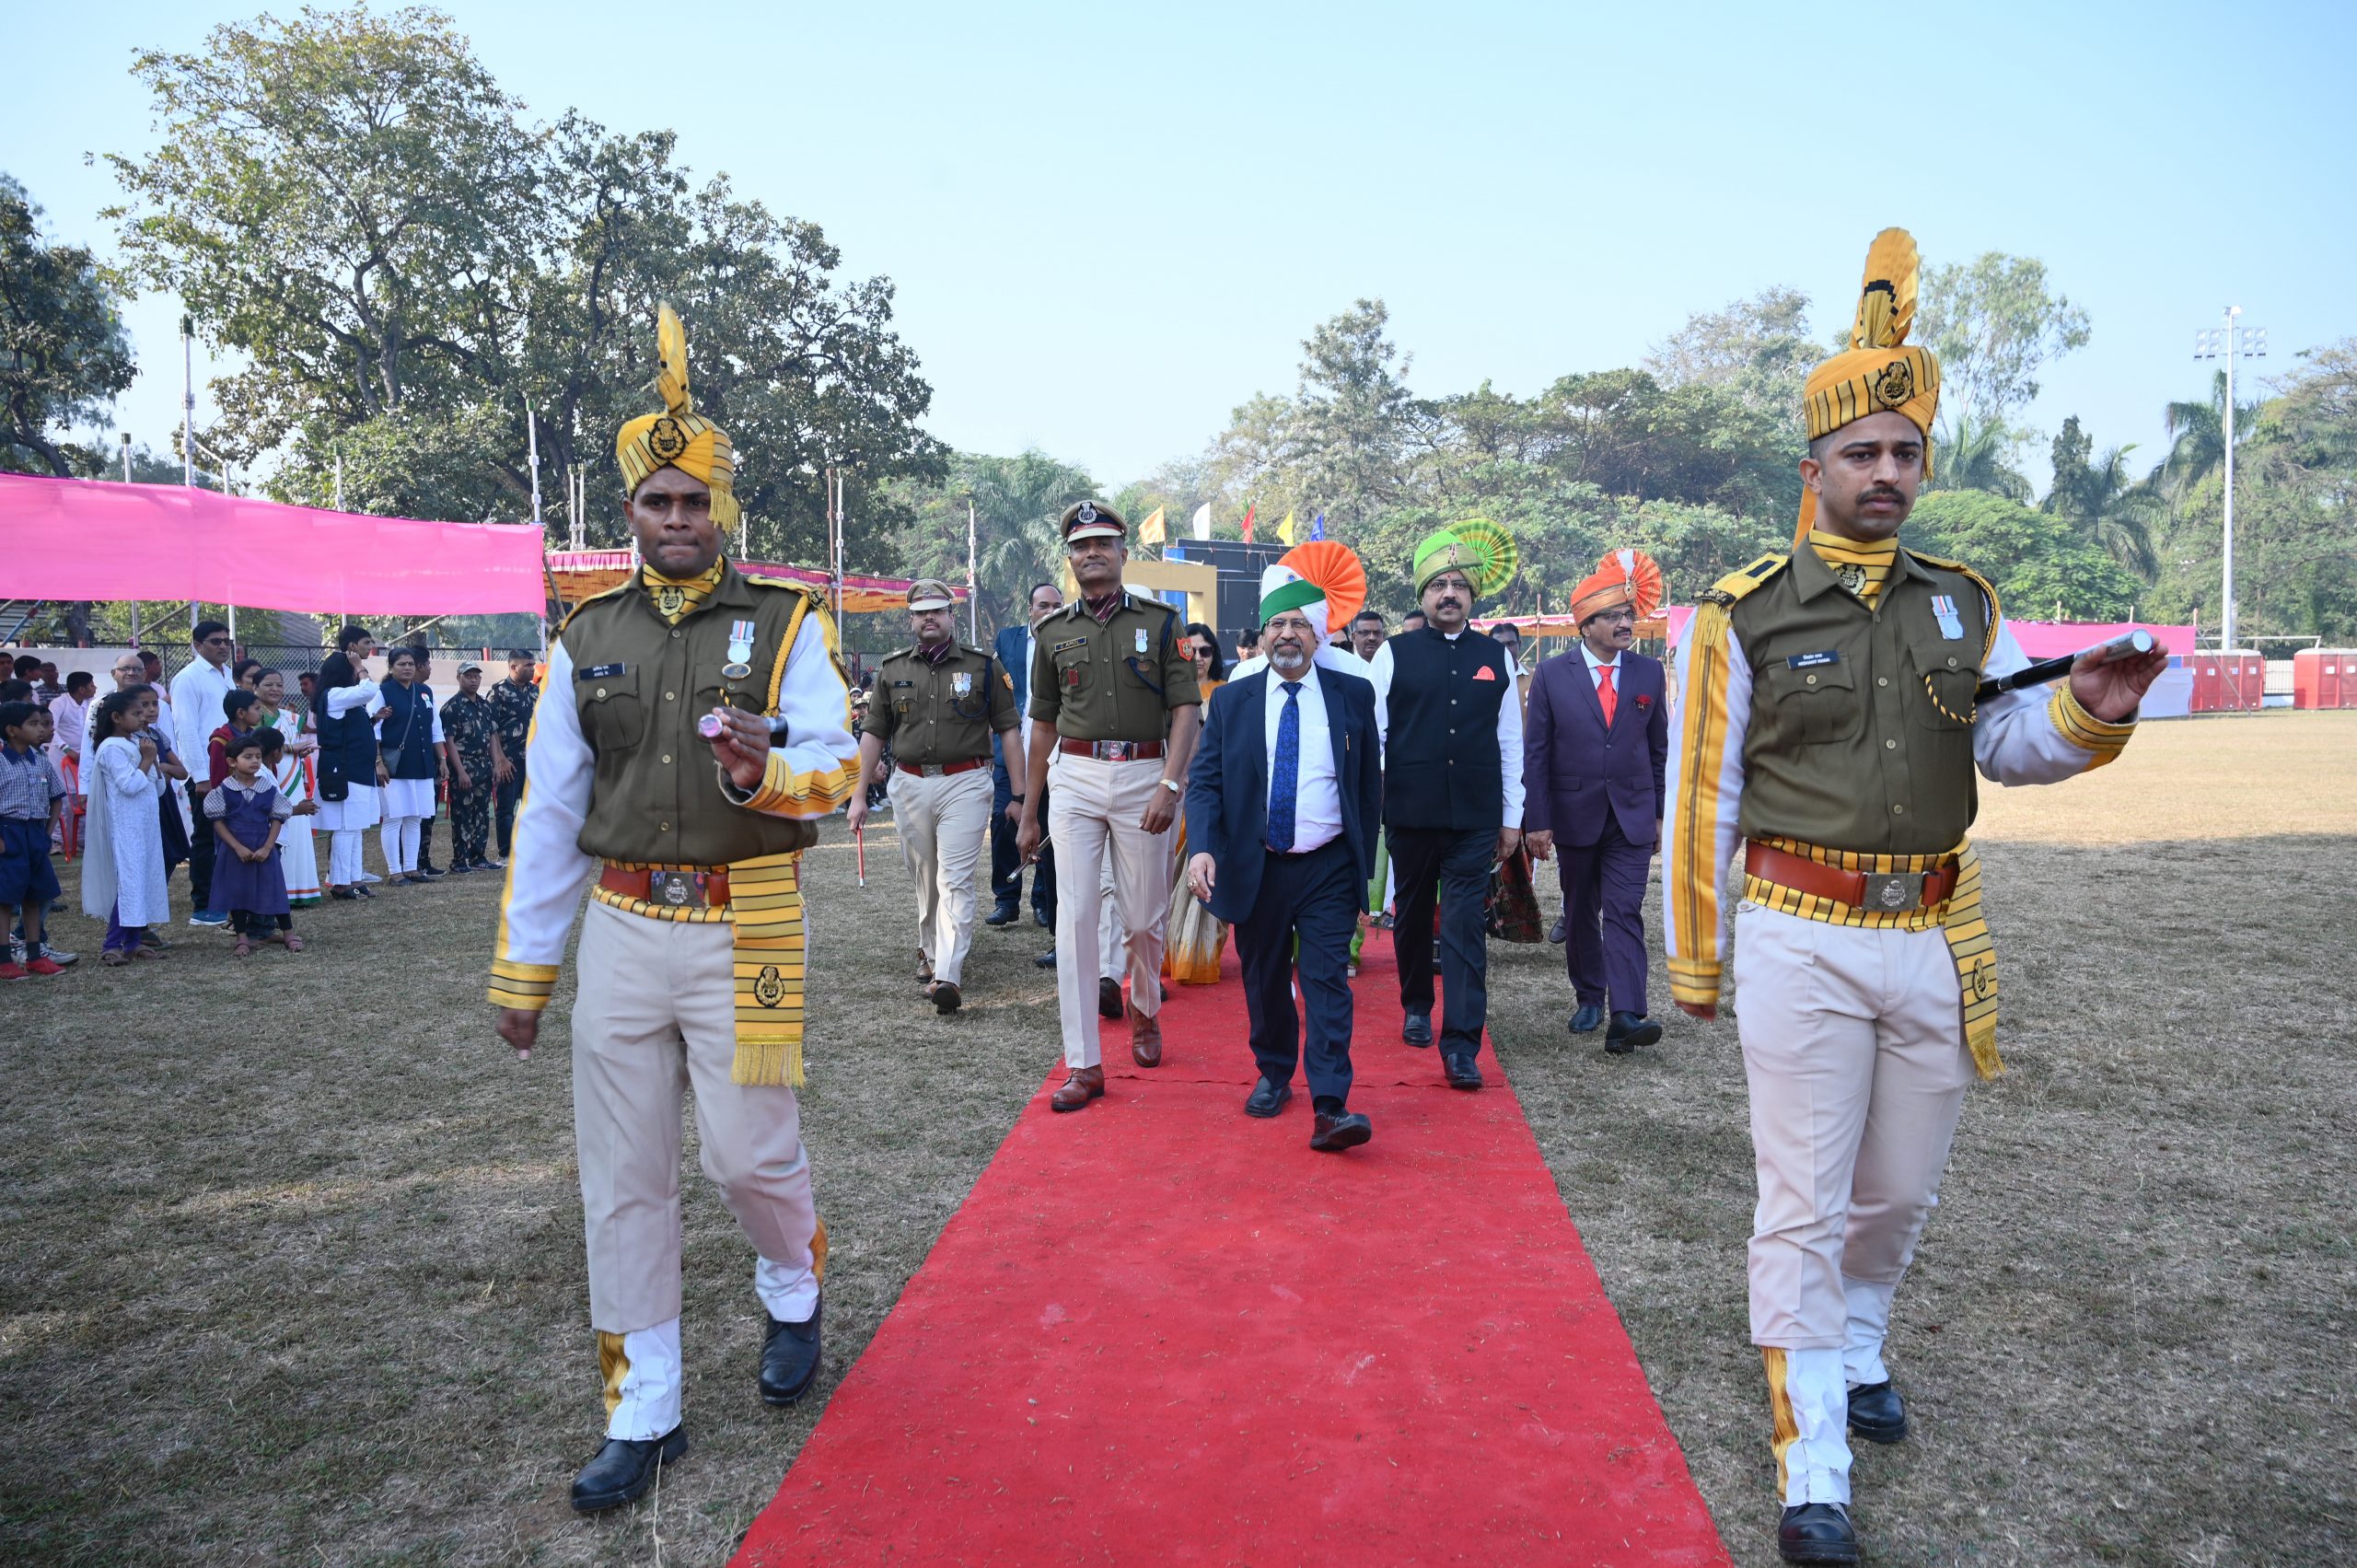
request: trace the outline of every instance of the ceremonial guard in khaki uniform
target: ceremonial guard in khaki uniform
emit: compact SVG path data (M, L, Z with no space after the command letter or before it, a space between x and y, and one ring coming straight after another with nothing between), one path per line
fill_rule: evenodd
M1094 871L1109 849L1132 981L1126 1007L1135 1062L1148 1068L1161 1062L1159 974L1172 881L1171 833L1200 722L1200 695L1178 611L1122 589L1126 524L1109 506L1086 501L1065 510L1060 525L1079 595L1073 604L1039 621L1030 687L1028 778L1046 781L1051 802L1046 825L1062 867L1076 868L1059 881L1057 910L1058 988L1067 1080L1051 1098L1057 1111L1077 1110L1103 1093L1098 1017L1094 1010L1098 968L1100 888ZM1026 802L1017 846L1028 862L1042 839L1038 790Z
M879 767L887 746L893 755L889 790L904 860L917 891L921 980L939 1014L956 1013L962 1003L962 966L970 948L977 906L975 877L993 808L992 737L1003 738L1014 799L1026 797L1024 760L1012 738L1017 724L1011 678L993 655L954 641L955 598L945 582L922 578L911 585L908 602L918 641L882 661L860 742L863 782ZM866 790L857 791L846 815L855 832L867 819Z
M1904 343L1917 296L1914 242L1896 228L1874 241L1852 346L1808 377L1805 496L1796 547L1731 574L1703 597L1678 657L1683 690L1668 761L1666 893L1669 978L1682 1011L1714 1017L1721 988L1724 881L1739 838L1745 854L1733 962L1759 1194L1749 1251L1750 1330L1765 1358L1782 1499L1779 1550L1791 1562L1855 1562L1847 1433L1895 1443L1907 1428L1883 1355L1892 1301L1933 1204L1968 1083L2002 1070L1994 1047L1997 976L1968 830L1977 807L1975 769L1997 784L2053 783L2108 762L2129 740L2138 703L2166 657L2081 658L2065 683L1976 700L1982 680L2026 666L1988 583L1967 568L1901 549L1896 534L1929 470L1939 368L1930 353Z
M579 606L553 643L528 749L529 783L516 828L490 990L504 1037L528 1056L585 886L594 885L579 942L579 993L573 1010L573 1086L594 1329L606 1402L606 1443L574 1482L573 1505L586 1512L631 1501L687 1448L681 1415L679 1165L682 1091L694 1090L702 1165L758 1254L753 1283L768 1318L758 1387L765 1401L787 1404L807 1389L818 1369L824 1239L798 1127L806 940L797 863L823 818L851 797L856 760L833 628L821 601L796 587L743 575L719 553L735 517L732 450L724 433L692 411L680 325L666 307L658 332L664 411L624 425L617 447L643 566L622 586Z

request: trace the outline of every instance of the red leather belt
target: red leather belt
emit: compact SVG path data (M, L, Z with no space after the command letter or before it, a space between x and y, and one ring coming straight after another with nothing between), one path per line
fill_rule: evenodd
M896 761L896 765L900 771L915 776L944 776L960 773L988 766L988 758L978 758L964 761L937 764L920 764Z
M601 872L598 884L603 889L621 896L642 900L660 907L685 908L722 908L727 903L729 877L726 867L704 870L626 869L608 864Z
M1166 742L1090 741L1059 738L1057 744L1060 752L1108 761L1153 760L1165 756Z
M1958 872L1953 860L1924 872L1875 873L1843 870L1754 841L1746 841L1745 865L1747 873L1781 887L1857 908L1891 911L1937 906L1954 894Z

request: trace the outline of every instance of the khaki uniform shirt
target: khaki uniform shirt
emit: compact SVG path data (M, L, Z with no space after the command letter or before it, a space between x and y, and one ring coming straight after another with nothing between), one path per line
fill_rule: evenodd
M1124 591L1109 621L1101 625L1079 601L1048 616L1035 629L1036 654L1030 678L1029 718L1053 724L1059 738L1093 741L1152 742L1167 738L1169 711L1202 702L1191 657L1186 653L1181 619L1173 608Z
M1012 679L991 654L960 644L936 665L912 647L889 655L879 667L877 689L862 734L877 736L892 750L896 761L917 765L937 765L989 758L993 733L1012 730L1017 723Z

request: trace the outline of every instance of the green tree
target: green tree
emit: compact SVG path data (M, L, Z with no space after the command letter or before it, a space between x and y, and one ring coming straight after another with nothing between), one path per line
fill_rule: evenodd
M2038 372L2050 362L2086 344L2092 335L2086 312L2049 288L2044 262L1991 250L1970 261L1927 269L1922 275L1914 340L1930 347L1941 361L1941 401L1950 419L2005 426L2038 395Z
M1062 582L1062 550L1056 526L1062 511L1075 501L1101 495L1088 471L1032 448L1011 458L959 452L951 458L942 481L900 485L895 492L903 507L894 541L900 573L963 583L967 576L968 504L973 506L981 627L985 637L1022 617L1030 587L1040 580Z
M129 342L118 317L115 288L87 249L45 242L40 230L41 211L17 181L0 172L0 469L64 477L98 472L107 455L71 439L73 426L99 418L136 375Z
M2086 537L2125 568L2149 583L2157 574L2158 565L2153 541L2153 529L2166 509L2157 491L2131 476L2128 460L2135 444L2107 448L2099 459L2091 460L2092 443L2074 414L2067 418L2052 447L2052 482L2040 509L2071 521Z
M2196 486L2223 467L2225 449L2224 430L2226 394L2226 373L2223 369L2214 374L2207 401L2171 401L2164 410L2165 429L2172 444L2154 478L2174 506L2180 504ZM2261 405L2256 401L2235 404L2235 446L2239 448L2259 432Z
M656 307L671 301L686 320L697 406L727 427L740 452L737 483L752 555L819 562L825 554L825 468L853 476L845 542L854 567L874 563L899 521L890 482L937 475L945 454L918 426L932 394L891 326L891 284L835 278L841 257L819 227L738 199L724 177L692 184L668 133L617 134L575 113L550 126L526 122L446 15L418 7L379 15L359 7L217 28L199 54L142 53L134 67L156 97L165 137L147 158L112 160L132 201L120 210L125 251L146 282L180 293L207 339L240 352L248 366L215 388L226 413L214 442L246 460L279 454L278 493L320 502L342 455L348 503L359 509L450 518L516 518L528 504L527 409L536 417L548 494L562 499L568 468L589 476L588 532L603 543L621 535L610 442L620 423L650 408Z
M2006 613L2026 620L2119 621L2139 603L2140 583L2109 556L2060 518L1980 490L1952 490L1922 496L1901 534L1908 547L1936 556L1959 560L1983 573L1996 587Z
M1692 314L1680 331L1652 349L1643 366L1663 385L1673 389L1696 384L1719 388L1755 411L1789 424L1798 422L1806 376L1823 353L1806 331L1807 296L1794 288L1776 286L1715 312Z
M2019 438L2003 424L1981 421L1961 412L1951 422L1945 422L1933 445L1933 472L1925 492L1980 490L2021 504L2033 498L2033 487L2013 464L2011 455Z

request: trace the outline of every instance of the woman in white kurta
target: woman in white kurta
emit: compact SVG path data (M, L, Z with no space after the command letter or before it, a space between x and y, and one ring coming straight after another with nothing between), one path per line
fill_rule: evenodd
M380 803L375 781L384 773L380 765L345 779L345 799L334 800L319 796L317 826L331 836L325 886L338 899L373 896L363 883L363 831L379 822ZM343 629L337 653L322 663L319 698L328 718L337 719L356 709L374 718L385 709L378 683L365 678L365 663L373 651L373 641L363 628L348 625Z
M380 840L390 880L424 884L428 880L418 866L424 825L436 813L437 776L399 778L381 772L380 797L383 819ZM403 708L417 716L420 710L428 728L431 752L438 772L446 740L440 715L424 681L424 668L412 650L397 647L388 654L389 684L397 683L418 695L414 708L410 706L403 692L384 697L379 706L389 710L392 697L403 697ZM400 727L389 715L379 720L380 756L385 749L397 749L409 738L393 733Z
M297 715L284 709L284 678L278 671L266 671L255 685L262 704L256 724L278 730L286 741L273 778L279 792L294 807L295 815L283 827L280 840L281 860L290 906L300 908L318 904L321 898L317 854L310 819L319 812L312 801L308 761L317 747L316 738L308 732L308 715Z
M156 954L140 941L147 925L169 923L169 911L159 805L164 784L154 745L136 733L157 717L157 698L146 691L114 693L99 705L92 717L102 738L93 753L93 777L86 785L91 818L90 842L84 870L82 899L86 913L109 923L102 960L111 966Z

